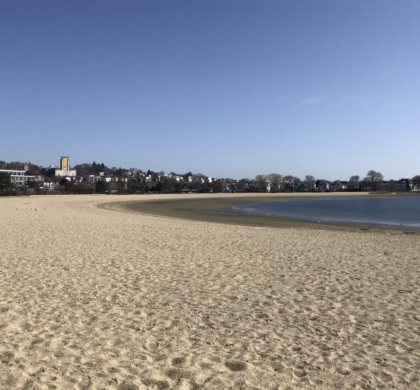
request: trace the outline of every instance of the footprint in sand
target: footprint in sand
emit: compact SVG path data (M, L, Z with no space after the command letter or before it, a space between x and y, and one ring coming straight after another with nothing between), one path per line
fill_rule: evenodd
M247 367L246 363L235 361L227 361L229 362L225 362L225 366L230 370L234 372L243 371L245 371Z
M145 344L145 348L150 350L154 350L158 348L159 345L158 342L153 339L148 339Z

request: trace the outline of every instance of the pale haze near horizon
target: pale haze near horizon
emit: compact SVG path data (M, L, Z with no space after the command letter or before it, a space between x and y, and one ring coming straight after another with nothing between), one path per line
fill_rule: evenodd
M59 164L60 155L69 155L72 165L95 161L110 166L182 173L190 171L216 177L249 178L274 172L303 178L309 174L319 178L348 180L351 175L365 176L370 169L381 172L387 180L419 175L420 63L420 1L361 0L351 1L252 1L242 0L201 2L193 1L70 1L17 1L0 3L0 137L0 161L32 161L40 165Z

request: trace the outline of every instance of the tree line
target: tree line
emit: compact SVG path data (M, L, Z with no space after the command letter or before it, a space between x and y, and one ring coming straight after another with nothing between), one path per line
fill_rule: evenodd
M276 173L272 173L267 175L258 174L255 178L260 192L266 192L269 184L270 188L270 192L276 192L285 191L293 189L301 183L305 184L309 188L313 188L317 181L313 175L306 175L304 180L292 175L283 175ZM351 176L348 183L361 186L359 188L369 187L375 190L377 189L379 184L383 183L384 179L382 174L374 170L369 170L364 178L361 180L359 175L355 175ZM420 175L416 175L411 180L414 187L420 188ZM341 182L339 179L334 182Z

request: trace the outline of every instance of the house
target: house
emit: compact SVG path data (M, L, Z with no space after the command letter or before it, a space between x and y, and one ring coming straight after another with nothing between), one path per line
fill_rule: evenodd
M360 184L358 182L354 182L354 181L352 182L348 182L347 187L347 191L356 191L360 190Z
M302 182L300 183L296 186L296 189L300 192L308 192L309 190L309 189L308 185Z
M95 183L97 180L97 176L93 175L84 175L83 177L84 181L85 181L89 183Z
M254 182L247 182L246 184L245 191L248 192L258 192L258 185Z
M316 187L317 191L321 191L329 190L329 184L327 180L321 179L316 181Z
M391 186L390 182L392 183L393 182L392 180L390 181L384 181L378 184L377 186L377 190L380 191L390 191Z
M400 179L397 183L397 190L404 191L410 191L412 187L412 184L410 179Z
M347 182L343 182L339 180L337 180L335 181L329 185L330 192L331 191L335 192L340 191L345 191L347 188Z
M38 182L41 182L45 180L45 177L42 175L34 175L34 180Z
M35 177L32 175L26 175L26 171L22 170L16 170L0 169L0 172L5 173L7 173L10 177L11 183L15 185L21 185L25 184L28 180L35 180Z
M296 187L295 183L288 182L286 183L282 183L281 185L286 193L287 192L294 192L296 191Z
M401 179L397 181L395 180L391 180L388 182L385 181L379 184L378 185L378 190L381 191L393 191L391 192L398 191L410 191L410 180L408 179Z
M57 183L53 182L40 182L40 187L44 188L42 189L50 188L54 188Z

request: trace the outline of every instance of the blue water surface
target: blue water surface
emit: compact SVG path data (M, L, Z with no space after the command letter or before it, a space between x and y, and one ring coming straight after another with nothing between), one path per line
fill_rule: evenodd
M400 225L420 228L420 197L404 198L364 198L329 197L320 199L310 198L306 200L267 202L259 202L232 207L236 210L258 215L266 215L276 217L284 217L300 219L312 221L313 220L337 222L349 222L375 224Z

